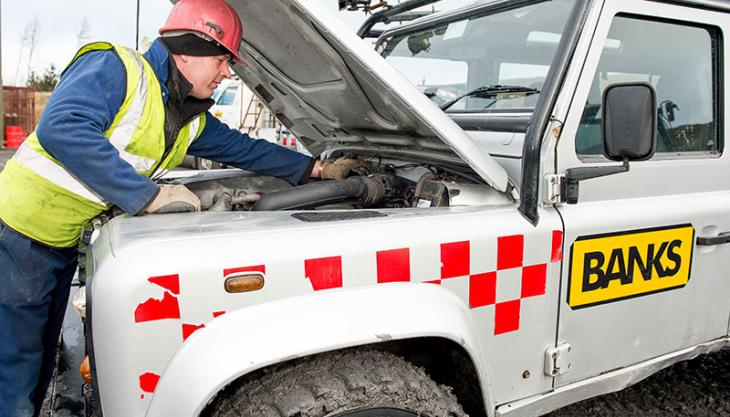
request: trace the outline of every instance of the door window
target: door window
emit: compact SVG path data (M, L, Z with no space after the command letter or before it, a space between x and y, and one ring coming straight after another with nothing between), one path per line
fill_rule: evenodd
M718 35L715 29L663 21L654 21L619 15L613 21L599 64L581 119L576 138L576 151L580 159L602 158L601 129L601 100L604 89L613 84L631 82L644 82L654 86L657 96L658 128L656 158L686 157L690 155L718 155L721 151L718 124L717 83L717 67Z

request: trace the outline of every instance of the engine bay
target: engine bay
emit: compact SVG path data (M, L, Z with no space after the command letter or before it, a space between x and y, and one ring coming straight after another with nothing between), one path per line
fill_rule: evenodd
M415 208L509 204L515 201L511 196L493 189L467 168L442 164L388 160L379 155L360 157L345 154L340 157L357 158L362 162L361 166L353 169L346 180L313 180L303 185L293 186L281 179L235 170L216 176L198 175L186 178L170 179L166 182L184 184L200 198L203 211L219 212L224 211L334 210L351 210L371 208Z

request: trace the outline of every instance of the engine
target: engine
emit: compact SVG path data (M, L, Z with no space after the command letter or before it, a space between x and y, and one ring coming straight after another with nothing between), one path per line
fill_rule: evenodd
M379 156L365 160L367 164L352 171L349 178L341 181L312 181L306 185L292 186L280 179L231 170L216 178L198 179L194 177L174 180L174 182L184 184L201 199L203 210L212 211L247 211L353 209L375 208L440 207L472 205L491 205L512 203L511 197L492 189L472 173L435 165L416 163L397 164L392 162L385 163Z

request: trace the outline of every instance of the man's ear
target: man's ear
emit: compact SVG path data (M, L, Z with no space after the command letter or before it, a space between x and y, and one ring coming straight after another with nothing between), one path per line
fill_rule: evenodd
M172 54L172 57L178 65L183 64L187 64L190 60L190 56L186 55L176 54Z
M189 65L190 67L190 62L191 58L189 55L185 55L173 54L172 57L178 70L184 75L182 76L187 76L188 70Z

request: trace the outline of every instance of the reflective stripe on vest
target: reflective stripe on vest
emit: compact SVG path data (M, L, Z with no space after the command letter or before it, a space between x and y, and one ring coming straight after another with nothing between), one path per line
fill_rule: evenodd
M198 137L200 132L199 132L201 125L201 117L196 117L196 118L192 120L189 124L188 145L188 147L192 144L194 140Z
M32 132L0 174L0 217L8 226L33 239L53 247L71 247L76 245L84 224L107 209L110 204L83 183L46 152L41 145L36 132ZM165 157L165 111L160 84L151 66L134 50L105 43L94 43L81 48L70 65L87 52L102 50L114 50L124 65L126 76L125 98L110 126L104 133L124 161L128 163L141 175L158 177L181 163L191 143L199 137L205 126L205 113L198 116L181 128L169 153Z
M135 93L132 97L132 102L127 112L123 114L117 126L111 133L109 137L110 141L119 153L121 158L134 167L135 171L145 173L151 169L156 164L157 160L133 154L127 151L127 147L131 142L140 123L147 99L148 89L149 84L143 63L139 55L133 50L129 48L123 48L133 58L137 68L139 81Z
M36 174L65 189L86 199L103 206L107 208L107 203L92 190L77 179L60 165L56 163L43 154L34 149L33 142L26 140L19 148L14 156L16 160Z

